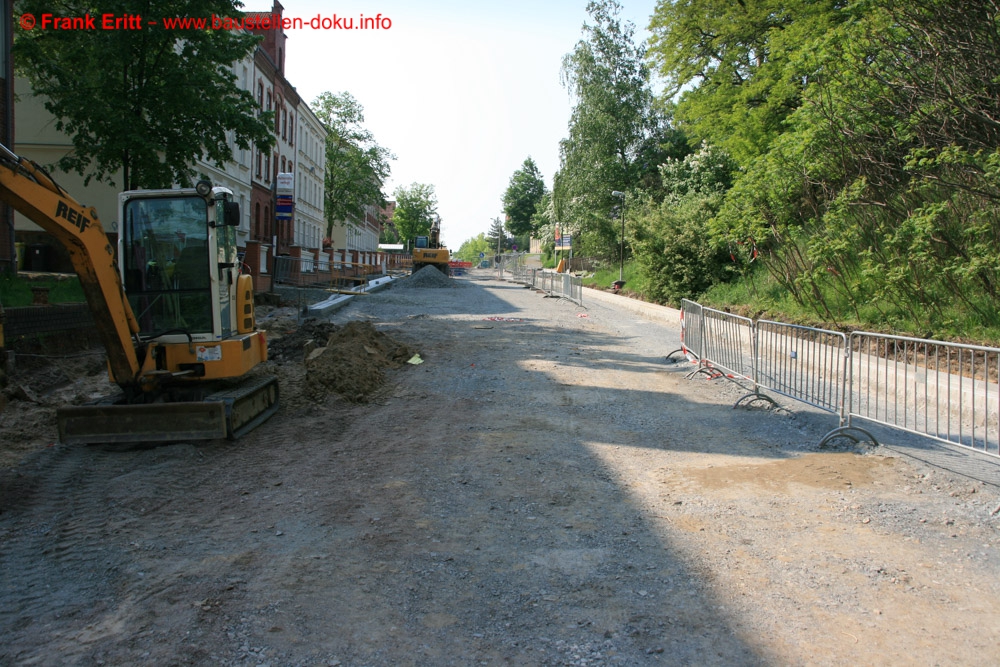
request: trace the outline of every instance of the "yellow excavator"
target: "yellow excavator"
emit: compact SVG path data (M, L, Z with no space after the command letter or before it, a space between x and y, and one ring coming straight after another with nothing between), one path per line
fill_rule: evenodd
M201 180L195 188L127 191L119 195L117 256L94 209L83 206L63 190L39 165L0 145L0 199L47 231L68 250L107 354L110 378L121 391L88 405L62 407L57 413L60 442L67 444L162 442L239 437L269 418L279 408L277 378L247 374L268 357L265 333L256 328L252 278L240 272L235 232L241 219L231 190Z
M448 249L440 241L440 221L436 217L431 225L429 236L416 236L412 257L412 274L429 265L433 266L448 276L450 256Z

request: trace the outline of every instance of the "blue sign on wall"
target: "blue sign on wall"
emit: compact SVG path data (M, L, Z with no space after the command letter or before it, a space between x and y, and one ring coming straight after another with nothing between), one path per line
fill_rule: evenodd
M293 218L294 200L293 196L281 196L279 195L276 200L276 204L275 215L277 219L289 219Z

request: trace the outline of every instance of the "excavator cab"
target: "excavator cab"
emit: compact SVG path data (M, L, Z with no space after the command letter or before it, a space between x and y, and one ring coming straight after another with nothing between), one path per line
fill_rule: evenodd
M208 203L197 194L184 196L144 197L123 197L120 258L125 290L140 327L140 335L153 336L170 332L184 332L199 340L214 334L209 248Z
M155 356L155 370L171 372L180 383L192 378L227 378L240 376L266 357L266 349L255 329L251 277L240 274L235 233L240 220L239 209L227 187L213 187L205 180L194 189L140 190L122 192L119 197L119 265L127 299L138 323L140 340L146 341ZM197 344L194 359L188 352Z
M231 201L232 193L226 188L206 186L208 197L191 190L133 191L122 193L120 200L120 218L119 256L125 290L140 327L140 335L171 340L170 336L184 336L193 341L212 341L231 336L234 327L231 286L235 285L238 265L235 232L232 222L239 223L238 205Z

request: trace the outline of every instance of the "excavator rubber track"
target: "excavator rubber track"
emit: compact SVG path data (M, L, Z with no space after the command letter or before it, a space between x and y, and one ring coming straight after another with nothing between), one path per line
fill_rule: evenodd
M129 404L114 403L114 399L104 399L92 404L59 408L57 415L60 442L67 445L86 444L102 444L155 443L220 439L224 438L235 440L265 421L277 411L279 395L277 377L263 376L244 384L208 395L204 400Z

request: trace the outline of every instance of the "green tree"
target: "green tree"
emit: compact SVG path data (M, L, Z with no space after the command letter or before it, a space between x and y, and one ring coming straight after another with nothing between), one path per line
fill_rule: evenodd
M507 236L503 222L498 216L492 220L492 224L489 233L490 244L496 254L502 254L507 247Z
M480 233L479 235L462 243L455 255L459 260L473 262L474 264L480 262L480 252L485 256L491 257L495 246L491 246L491 242L484 233Z
M584 252L612 257L618 256L619 234L608 213L616 203L611 191L628 191L638 186L647 174L656 172L657 157L670 134L665 115L653 109L648 69L644 62L645 47L634 42L634 25L620 20L621 5L615 0L590 1L586 7L593 23L583 25L584 38L563 61L563 82L576 99L569 124L569 136L560 142L560 168L554 179L555 216L581 232L575 239Z
M539 170L530 156L523 163L521 168L512 175L507 189L503 197L503 205L506 216L506 229L515 236L529 236L534 230L532 219L538 205L546 191L545 185Z
M730 187L735 165L723 151L704 145L699 150L681 159L668 159L660 168L664 199L658 203L651 198L646 199L636 210L632 227L634 252L637 261L642 268L648 288L648 296L655 301L677 304L680 299L695 297L713 284L730 278L734 269L734 264L727 249L714 242L707 231L708 223L717 213Z
M540 241L546 252L551 252L554 246L555 226L555 218L553 197L551 192L546 192L538 203L534 214L531 219L532 223L533 232L531 236ZM529 245L525 247L530 249L530 238Z
M395 244L399 243L397 232L394 225L390 225L386 224L382 229L379 236L379 244Z
M676 109L676 120L695 141L706 141L725 150L741 165L746 165L767 151L772 141L783 132L783 120L802 103L803 84L816 72L807 59L802 58L832 27L848 18L839 0L761 0L733 2L729 0L689 0L685 2L660 2L651 18L649 59L667 84L665 99L671 99L683 91Z
M267 151L273 144L273 113L261 113L250 92L238 88L232 66L253 51L258 36L226 30L168 30L161 26L142 26L142 30L16 30L13 56L19 74L27 77L47 108L56 118L56 127L70 136L75 149L59 161L59 168L109 183L121 182L123 189L169 187L176 183L188 186L196 176L194 162L200 158L219 164L232 160L233 152L229 134L238 147L248 150L252 145ZM240 16L233 0L166 0L155 5L158 16ZM147 16L151 5L145 0L119 0L103 11ZM61 16L98 15L92 3L68 0L57 5ZM17 4L17 13L40 16L56 8L45 0L23 0Z
M433 185L427 184L413 183L409 186L398 186L393 194L396 204L393 221L402 242L407 243L412 242L415 237L429 234L432 222L437 214L437 207L438 203Z
M363 106L347 91L336 95L326 91L313 102L312 108L317 117L327 127L324 202L328 237L332 235L333 225L363 219L366 205L385 207L383 185L390 173L389 162L396 157L387 149L378 145L370 131L364 128Z
M953 306L960 305L977 323L1000 324L1000 255L995 251L1000 234L1000 131L994 117L1000 77L1000 12L991 0L950 3L934 0L864 0L854 3L764 0L752 3L692 0L682 3L660 3L654 16L652 56L662 75L683 91L675 114L687 132L726 150L738 164L734 182L717 207L706 208L707 228L716 240L746 262L757 261L796 299L830 322L842 321L847 314L865 322L907 323L922 332L951 322Z

